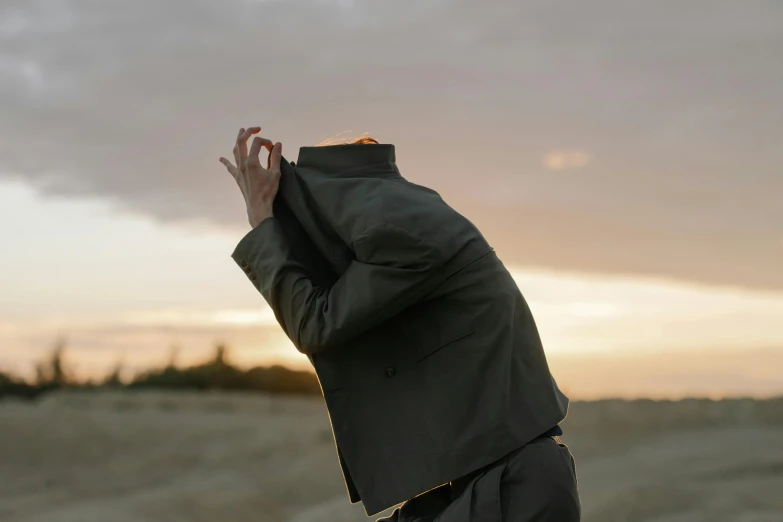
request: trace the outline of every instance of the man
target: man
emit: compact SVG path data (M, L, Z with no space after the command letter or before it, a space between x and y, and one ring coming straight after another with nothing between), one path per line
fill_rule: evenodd
M252 229L231 254L272 308L279 323L298 350L308 356L316 370L330 416L339 459L351 502L362 501L368 516L407 500L387 521L454 522L501 521L579 521L580 509L573 456L557 436L569 404L550 374L532 314L510 274L473 224L446 204L435 191L406 181L397 170L394 145L356 144L301 148L295 169L282 159L282 145L256 136L248 153L247 140L261 128L240 129L234 149L236 166L221 158L243 192ZM266 169L260 165L260 147L270 150Z

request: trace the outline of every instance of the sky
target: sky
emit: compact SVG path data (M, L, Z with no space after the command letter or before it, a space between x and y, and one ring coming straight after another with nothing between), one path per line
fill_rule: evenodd
M64 335L74 367L85 375L101 374L122 360L129 372L166 361L176 345L181 362L195 361L226 341L237 364L281 363L304 368L310 363L287 341L263 299L229 256L249 227L242 195L217 158L229 155L238 128L259 125L263 136L283 143L283 158L296 161L299 148L336 136L369 135L396 146L398 167L405 178L434 189L479 227L508 267L534 312L555 378L576 397L783 394L783 380L772 373L783 364L783 93L783 4L773 1L694 0L685 4L601 0L580 4L558 1L379 0L69 1L5 0L0 7L0 309L0 368L23 374Z

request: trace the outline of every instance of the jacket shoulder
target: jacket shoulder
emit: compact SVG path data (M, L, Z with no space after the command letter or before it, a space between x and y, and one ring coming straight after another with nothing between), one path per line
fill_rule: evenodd
M448 205L437 191L406 181L385 184L382 194L380 219L384 224L392 226L411 236L411 238L429 246L437 251L442 260L450 258L468 242L483 238L478 230L470 221Z

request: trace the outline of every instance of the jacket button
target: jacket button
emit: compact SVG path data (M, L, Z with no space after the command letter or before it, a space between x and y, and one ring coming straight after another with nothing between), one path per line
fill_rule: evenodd
M295 163L296 162L292 161L290 163L292 167L295 167Z
M247 266L244 268L245 272L249 274L251 271L251 267Z
M241 260L240 262L240 266L243 267L247 267L248 265L246 261L245 260Z
M249 275L249 279L251 280L255 280L256 278L256 274L254 273L250 273Z
M386 377L390 378L395 376L396 372L396 369L393 367L389 367L385 369L385 373Z

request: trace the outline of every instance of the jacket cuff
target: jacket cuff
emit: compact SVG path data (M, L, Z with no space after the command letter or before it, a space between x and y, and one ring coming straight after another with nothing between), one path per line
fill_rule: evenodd
M269 291L273 288L276 278L280 276L283 268L289 258L289 247L279 221L273 216L265 219L245 235L238 243L231 256L257 289L269 301Z

